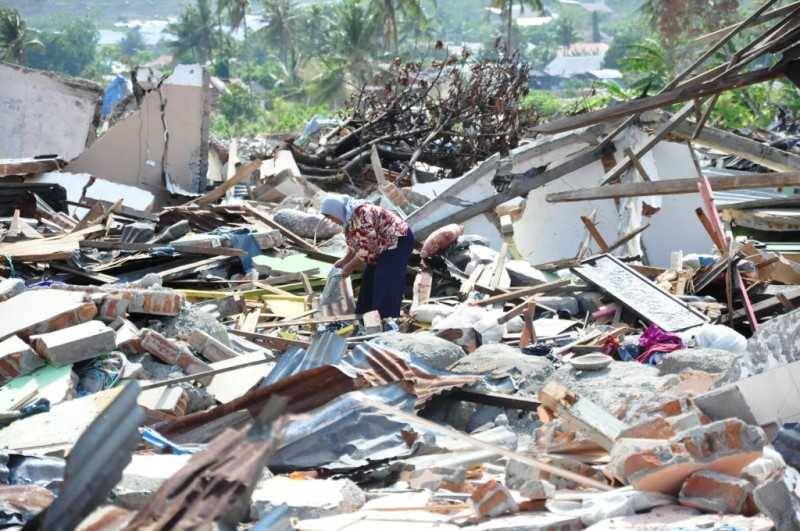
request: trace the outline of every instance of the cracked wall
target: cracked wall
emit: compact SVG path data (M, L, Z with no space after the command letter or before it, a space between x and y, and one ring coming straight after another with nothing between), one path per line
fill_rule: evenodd
M78 156L95 138L95 133L100 117L100 109L103 93L102 88L96 84L85 80L63 78L53 73L29 69L0 62L0 153L0 158L25 158L48 154L54 154L67 160Z
M138 109L113 125L86 151L68 164L66 171L89 174L114 182L140 187L153 193L160 205L168 200L168 189L193 193L200 192L205 188L208 156L209 109L208 94L208 74L200 65L178 65L173 73L157 87L145 93ZM165 176L169 177L170 183L165 182Z

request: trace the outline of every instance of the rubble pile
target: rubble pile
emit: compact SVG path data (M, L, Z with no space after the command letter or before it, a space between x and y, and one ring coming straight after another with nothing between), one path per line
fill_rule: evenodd
M792 186L800 185L800 154L705 125L701 103L726 90L769 79L797 84L798 63L791 45L800 36L795 11L721 66L689 77L702 61L654 96L536 126L537 134L523 132L515 107L529 73L515 61L477 64L468 74L447 61L434 73L395 63L383 92L359 92L349 121L317 121L272 153L241 157L236 141L226 151L208 139L208 75L201 65L179 65L169 77L146 68L133 71L136 89L95 139L98 87L0 64L0 100L16 97L18 136L0 139L0 522L4 527L34 529L377 529L741 529L800 530L800 228ZM352 298L363 285L360 271L344 278L337 264L348 251L343 228L320 214L322 186L356 195L403 218L415 235L400 317L356 312ZM43 97L70 110L49 120L46 135L30 134ZM750 161L748 172L715 166L715 156L695 145ZM428 101L431 86L450 85L436 105ZM757 71L743 67L766 56L776 64ZM710 52L719 51L734 34L729 32ZM655 110L675 103L686 103L677 111Z

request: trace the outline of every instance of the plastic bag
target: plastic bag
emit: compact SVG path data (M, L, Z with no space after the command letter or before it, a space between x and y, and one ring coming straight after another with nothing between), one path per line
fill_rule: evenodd
M454 309L453 307L442 304L421 304L411 308L410 314L416 321L426 323L431 323L436 320L443 318L453 313Z
M692 329L681 334L685 343L693 344L699 348L710 348L730 351L731 352L741 352L747 349L747 340L744 336L727 326L714 324L706 324L699 327Z
M323 317L328 317L351 314L354 313L355 307L352 284L350 277L342 278L342 269L334 267L329 272L324 289L320 297L319 305L322 312Z

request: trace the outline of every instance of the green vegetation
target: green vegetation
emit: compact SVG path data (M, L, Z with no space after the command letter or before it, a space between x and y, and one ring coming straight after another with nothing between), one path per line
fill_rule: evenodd
M613 13L586 10L577 5L549 0L336 0L322 3L297 0L165 0L149 11L150 3L134 0L123 3L93 0L86 19L63 15L70 0L59 0L51 18L38 4L13 0L0 9L0 59L107 83L112 72L148 62L167 53L173 56L175 62L205 62L213 74L230 81L228 92L221 95L215 113L213 132L225 136L246 136L299 130L313 115L333 112L396 60L428 63L444 60L449 53L466 48L473 57L495 59L513 50L536 71L542 71L566 47L583 42L606 42L609 46L602 68L620 70L622 78L614 81L569 80L550 90L532 90L522 103L543 119L598 108L609 103L655 94L699 55L705 46L692 43L696 36L739 20L755 9L754 3L735 0L606 0ZM725 94L718 99L709 123L729 128L767 126L778 106L800 111L800 95L794 86L777 81ZM113 20L174 16L161 43L149 46L138 28L128 29L118 44L98 46L100 28L108 29ZM518 26L512 14L522 8L523 16L554 15L552 22L537 26ZM742 36L706 63L705 68L722 64L744 41ZM751 37L761 28L746 30ZM263 23L253 25L253 15ZM14 7L30 16L27 20Z

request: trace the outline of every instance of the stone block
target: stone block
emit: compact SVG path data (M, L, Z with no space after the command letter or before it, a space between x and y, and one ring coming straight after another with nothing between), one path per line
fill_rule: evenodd
M497 480L490 480L488 482L478 485L471 495L472 504L475 515L479 518L495 517L507 514L512 514L518 512L519 508L511 493L507 487Z
M681 488L679 495L680 504L709 512L723 514L742 514L748 497L752 489L751 485L747 480L708 470L696 472L688 477Z
M137 355L145 352L141 345L140 330L130 321L122 319L115 331L115 339L116 349L130 355Z
M639 423L624 430L619 434L620 438L651 439L669 439L676 435L676 431L667 419L659 416L646 419Z
M194 350L202 355L211 362L216 362L237 357L238 353L205 332L201 330L194 330L188 339L188 343Z
M186 414L189 403L189 398L185 389L179 386L171 387L160 387L141 391L137 400L137 403L144 408L153 412L166 414L172 416L182 416Z
M0 385L13 378L27 374L44 365L44 361L39 355L35 353L31 347L17 336L12 336L0 342Z
M88 321L77 325L44 334L31 336L31 343L38 354L54 365L64 365L93 358L99 355L113 351L115 347L115 334L113 329L98 321Z

